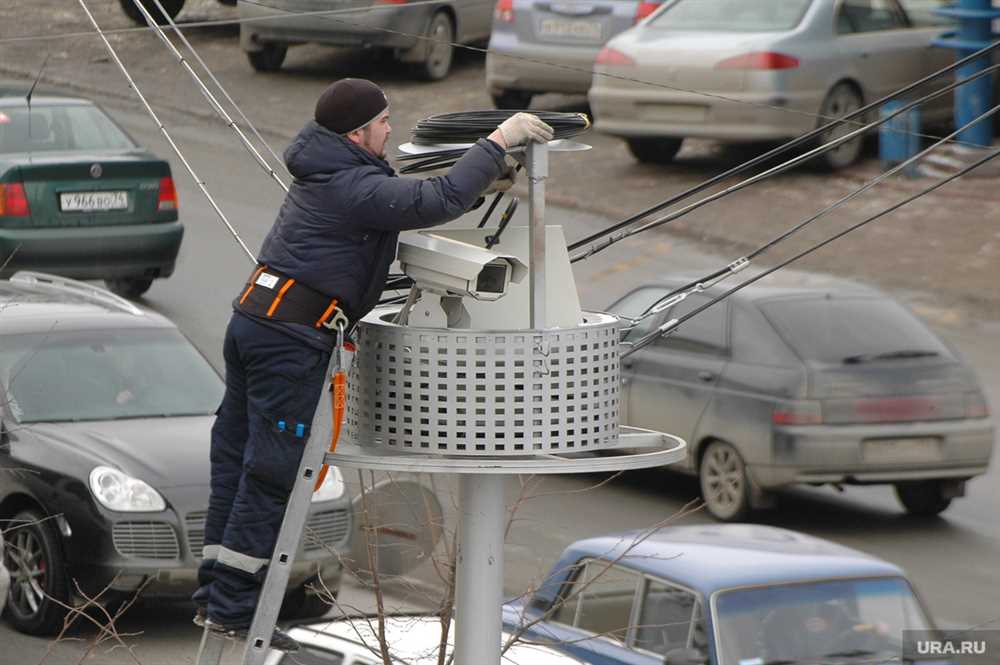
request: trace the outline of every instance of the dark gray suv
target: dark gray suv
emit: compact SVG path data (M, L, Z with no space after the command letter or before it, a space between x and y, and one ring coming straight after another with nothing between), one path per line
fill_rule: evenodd
M908 513L934 516L947 508L954 497L963 496L966 481L987 471L994 443L994 429L983 392L973 370L908 310L885 295L865 288L784 288L752 286L698 314L668 335L623 360L623 418L628 424L676 434L688 441L688 459L679 467L697 475L709 511L720 520L740 520L753 508L768 506L770 490L793 484L892 484ZM634 318L682 282L642 286L617 302L610 310ZM634 340L666 321L683 316L723 291L721 286L690 297L629 331L626 341Z

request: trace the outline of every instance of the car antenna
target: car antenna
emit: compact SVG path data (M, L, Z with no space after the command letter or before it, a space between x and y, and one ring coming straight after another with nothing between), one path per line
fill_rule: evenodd
M31 102L33 94L48 62L51 52L48 52L34 80L25 97L27 107L28 119L28 150L29 164L32 160L32 148L31 125Z

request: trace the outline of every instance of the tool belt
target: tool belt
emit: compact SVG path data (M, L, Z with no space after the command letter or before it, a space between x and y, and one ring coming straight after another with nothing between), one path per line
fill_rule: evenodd
M310 287L266 266L258 266L248 280L240 296L232 303L235 309L246 314L277 321L303 324L324 331L334 333L339 325L350 326L349 318L338 304L338 300L315 290Z

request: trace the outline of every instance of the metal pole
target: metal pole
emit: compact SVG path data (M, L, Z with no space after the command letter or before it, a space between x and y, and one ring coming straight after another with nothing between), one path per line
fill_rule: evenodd
M530 327L534 329L544 329L546 325L545 303L546 299L546 278L545 271L546 249L546 231L544 222L545 206L545 181L548 175L548 144L529 142L526 153L526 166L529 182L529 236L530 240L529 257L529 287L531 292Z
M457 604L455 665L500 665L504 539L505 523L504 475L460 475L459 480L459 505L461 509L459 525L461 543L458 558L456 598Z

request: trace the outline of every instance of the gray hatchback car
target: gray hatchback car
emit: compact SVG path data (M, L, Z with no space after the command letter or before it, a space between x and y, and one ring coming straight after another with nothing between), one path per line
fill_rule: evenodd
M967 480L986 472L994 444L994 428L983 392L973 370L908 310L885 295L863 287L791 288L751 286L690 319L673 332L623 360L623 416L628 424L674 433L688 440L688 459L677 466L697 475L709 511L720 520L739 520L753 508L768 506L770 490L794 484L894 484L899 500L912 515L935 515L946 509L953 498L963 495ZM641 286L617 302L610 310L635 318L681 282ZM721 291L710 288L641 323L626 335L632 341L667 321L693 311Z
M316 43L342 47L375 48L392 52L399 61L413 64L418 75L431 81L446 78L451 68L454 43L485 41L490 33L493 0L447 0L409 4L403 0L269 0L239 0L238 5L241 22L241 46L256 71L277 71L283 63L289 46L304 43Z
M535 94L551 92L574 94L586 94L591 84L591 73L595 59L602 45L613 36L629 28L659 8L662 0L604 0L539 2L534 0L497 0L486 63L486 86L497 108L526 108Z

